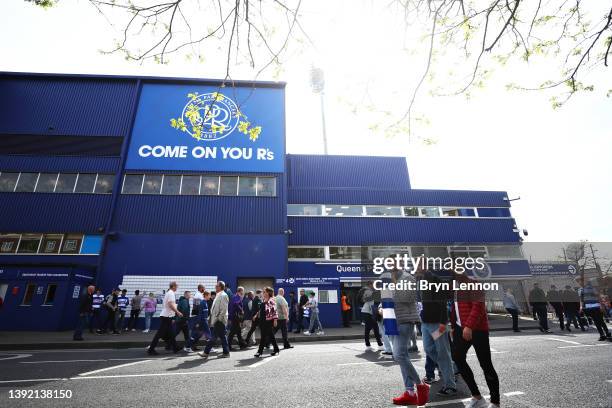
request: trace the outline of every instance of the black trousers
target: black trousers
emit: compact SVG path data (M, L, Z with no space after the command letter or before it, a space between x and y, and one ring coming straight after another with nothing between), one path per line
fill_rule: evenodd
M130 330L135 328L140 312L140 309L132 309L130 313L130 317L128 321L128 329Z
M267 344L271 344L275 352L279 352L279 348L274 335L274 329L272 320L262 320L260 323L260 329L261 339L259 345L258 352L259 354L263 353L263 349Z
M555 314L559 321L561 330L565 330L564 319L565 321L563 306L559 303L553 303L550 305L554 308Z
M286 349L287 348L291 345L290 344L288 340L288 333L287 320L283 319L279 319L278 321L277 319L277 325L275 329L274 330L274 334L276 334L280 329L283 341L283 345Z
M466 360L467 352L473 346L480 365L483 371L490 394L490 402L496 404L500 403L499 379L492 362L489 341L489 333L485 331L472 331L472 340L468 342L462 338L462 327L455 327L453 333L453 344L452 348L453 358L463 379L468 386L472 395L481 395L476 382L472 371Z
M548 330L548 328L547 311L546 306L541 305L537 305L533 307L538 319L540 327L544 330Z
M300 306L300 310L297 317L297 328L295 331L295 333L299 333L303 331L304 329L304 315L303 310Z
M242 339L240 320L238 319L233 319L231 322L230 326L230 330L227 338L229 347L231 349L234 336L236 335L238 340L238 343L241 348L246 347L247 344L243 338ZM249 333L251 333L250 330Z
M507 312L511 314L512 318L512 322L513 330L515 331L519 330L518 323L518 310L516 309L510 308L506 308Z
M258 326L259 324L259 319L252 321L251 327L246 337L246 343L249 344L253 334Z
M382 341L377 322L375 320L372 315L367 313L363 313L362 316L365 323L364 336L365 344L368 348L370 345L370 331L373 330L378 345L383 346Z
M160 316L160 326L155 335L149 347L151 349L155 349L160 339L164 339L164 340L171 350L176 350L177 346L175 340L175 335L173 331L172 324L172 318L168 317Z
M109 309L107 309L107 315L101 329L102 331L106 331L110 328L113 332L117 331L115 323L116 311Z
M578 312L576 309L572 308L567 308L566 306L565 310L566 324L566 328L570 328L571 323L573 323L576 329L581 328L581 330L585 331L585 329L583 321L577 318Z
M343 325L345 327L350 327L350 324L351 310L349 309L350 310L342 311L342 315Z
M183 333L185 344L185 348L189 343L189 339L190 337L188 321L187 319L180 319L176 321L176 325L174 329L173 338L177 337L179 333Z
M592 319L599 333L602 337L610 336L610 333L606 324L603 318L603 314L599 308L593 308L589 309L584 309L586 315Z

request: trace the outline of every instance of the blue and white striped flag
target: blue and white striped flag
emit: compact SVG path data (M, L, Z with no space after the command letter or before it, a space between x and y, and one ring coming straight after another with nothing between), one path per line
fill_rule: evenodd
M392 335L399 335L395 313L394 307L393 296L393 291L384 288L381 292L381 300L383 315L383 325L385 334L389 336ZM383 284L387 284L392 282L391 277L391 273L387 271L380 275L381 280Z

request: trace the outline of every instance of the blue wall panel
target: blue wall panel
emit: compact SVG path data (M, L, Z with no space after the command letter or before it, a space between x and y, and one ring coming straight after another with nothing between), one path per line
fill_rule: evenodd
M70 232L99 233L98 228L104 227L109 213L112 195L94 194L13 193L0 193L0 232Z
M288 227L293 231L289 238L289 245L357 245L377 243L448 243L519 242L519 235L513 231L514 219L472 219L450 218L373 218L315 217L289 217Z
M32 156L10 155L0 155L0 171L5 171L42 172L64 172L117 173L119 166L119 157L64 156Z
M2 74L0 78L0 133L47 134L86 136L125 136L129 129L131 109L136 93L136 80L100 78L40 76Z
M340 187L382 190L408 190L410 186L406 159L402 157L347 156L297 155L287 155L288 188L314 188L319 189Z

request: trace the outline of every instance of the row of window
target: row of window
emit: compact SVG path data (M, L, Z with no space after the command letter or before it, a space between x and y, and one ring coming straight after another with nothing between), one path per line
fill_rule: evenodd
M289 246L288 251L288 260L331 260L355 260L370 259L393 256L397 254L406 254L410 257L419 257L419 256L444 258L449 257L470 257L474 258L481 257L487 259L523 259L522 248L518 245L489 245L485 246L373 246L369 247L353 246Z
M356 205L336 205L314 204L288 204L288 216L331 216L338 217L342 216L355 217L371 216L382 217L490 217L500 218L511 217L509 208L469 207L455 207L425 206L421 207L411 206Z
M49 193L80 193L111 194L113 186L114 174L80 173L50 173L8 172L0 172L0 192L26 192Z
M101 235L87 235L70 233L66 234L53 233L49 234L37 234L25 233L23 234L0 234L0 254L41 254L45 255L62 254L66 255L87 254L98 254L101 243Z
M27 284L23 299L21 305L24 306L32 306L32 300L37 290L37 286L40 293L38 294L42 294L43 287L33 283ZM52 306L54 302L57 289L57 284L48 284L46 289L44 303L43 301L42 305L47 306Z
M276 196L276 178L272 177L203 175L149 174L126 174L123 181L122 194L187 195L210 195L233 196L259 196L272 197Z

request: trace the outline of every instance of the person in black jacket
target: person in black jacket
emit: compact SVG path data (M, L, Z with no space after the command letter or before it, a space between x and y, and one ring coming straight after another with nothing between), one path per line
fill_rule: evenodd
M551 333L548 327L547 312L547 298L545 292L540 288L538 283L534 283L533 288L530 292L528 300L532 306L533 310L537 316L539 321L539 328L541 332L546 333Z
M259 322L255 317L255 316L259 311L262 303L262 299L263 293L261 289L257 289L255 296L252 301L252 310L251 327L246 337L245 343L248 345L251 344L251 341L253 334L258 326Z
M586 331L583 321L577 319L580 309L580 299L577 292L573 290L570 285L566 285L564 291L560 291L563 308L565 312L566 322L565 328L569 332L571 332L570 324L573 323L575 328L578 329L580 324L581 331Z
M550 289L547 294L547 299L548 303L552 306L559 321L561 330L565 330L564 317L564 311L560 291L557 291L556 285L551 285Z
M457 390L452 361L450 343L447 328L449 320L447 302L452 299L451 292L447 290L436 290L432 288L436 286L428 285L433 289L422 290L419 292L422 305L422 309L420 315L422 324L421 325L423 344L427 357L428 361L435 363L433 367L430 365L426 371L426 379L433 380L435 365L437 365L444 384L442 388L438 391L438 395L443 396L453 396L457 394ZM434 272L418 269L415 276L421 281L438 284L442 283L440 277Z
M88 326L89 322L89 318L92 312L93 299L93 295L95 288L93 285L90 285L85 292L81 295L79 303L79 318L73 336L73 341L80 341L84 340L82 334L84 328Z
M297 328L294 333L301 333L304 328L304 307L308 302L308 298L305 293L305 289L300 289L299 294L300 294L299 301L297 309Z

